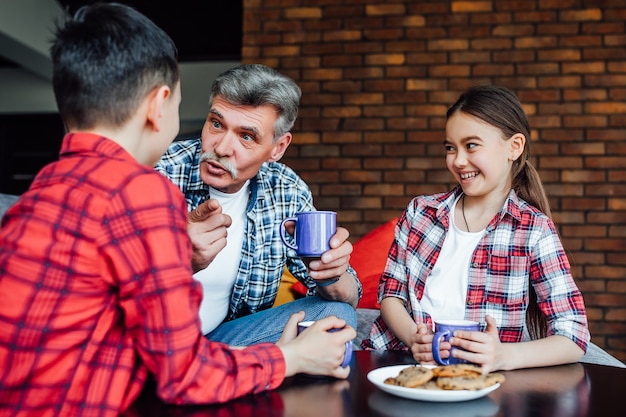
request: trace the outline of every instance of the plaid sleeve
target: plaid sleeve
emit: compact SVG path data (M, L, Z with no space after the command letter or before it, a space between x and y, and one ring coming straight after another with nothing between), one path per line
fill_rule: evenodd
M288 207L272 207L276 210L283 210L280 216L281 219L292 216L298 212L316 210L313 204L313 198L309 186L290 169L286 169L280 173L283 178L280 183L281 186L279 190L275 189L272 192L278 195L296 195L292 202L296 206ZM316 281L309 277L308 270L306 265L293 249L286 250L287 256L286 264L291 274L308 288L307 295L316 295ZM347 272L352 275L357 285L358 296L358 300L362 299L362 285L353 267L349 264ZM281 241L277 245L283 245Z
M547 218L547 223L540 238L535 246L534 255L531 264L530 276L538 297L539 306L546 316L548 323L548 335L561 335L572 340L585 352L590 339L583 297L572 276L569 262L555 228L551 221Z
M125 321L140 357L156 378L159 396L165 401L180 404L222 402L250 393L277 387L284 378L285 365L280 349L272 344L259 345L242 350L231 350L228 346L209 341L201 335L198 311L201 295L200 286L192 279L191 262L191 248L186 231L185 204L179 190L164 178L157 175L144 175L135 178L111 203L112 208L106 220L110 244L106 247L114 274L119 281L120 304L125 314Z

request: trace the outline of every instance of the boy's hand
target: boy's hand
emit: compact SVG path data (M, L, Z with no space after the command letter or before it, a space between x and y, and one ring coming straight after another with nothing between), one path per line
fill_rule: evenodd
M312 325L292 340L293 333L297 333L297 324L305 314L301 312L292 316L288 322L281 338L277 344L282 350L286 365L286 376L291 376L301 372L312 375L323 375L343 379L347 378L350 372L350 366L343 368L341 365L344 358L346 347L346 342L350 341L356 337L355 329L345 324L345 320L332 316L318 320ZM334 328L343 328L339 331L331 332L327 331Z

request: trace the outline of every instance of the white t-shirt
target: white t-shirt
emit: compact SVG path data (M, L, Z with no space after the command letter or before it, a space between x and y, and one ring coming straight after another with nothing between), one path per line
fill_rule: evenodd
M228 230L226 247L215 257L208 267L194 274L194 278L202 284L203 290L203 298L201 302L199 313L203 334L207 334L216 328L227 317L233 287L238 272L244 235L244 228L246 221L246 210L249 194L249 181L238 192L231 194L224 193L210 187L210 197L218 200L222 208L222 212L232 217L232 223Z
M450 226L438 258L432 271L426 282L423 296L420 303L424 311L428 312L434 321L446 319L465 319L466 296L469 276L469 263L477 245L484 233L485 229L478 232L466 232L458 228L454 222L454 213L458 198L450 211Z

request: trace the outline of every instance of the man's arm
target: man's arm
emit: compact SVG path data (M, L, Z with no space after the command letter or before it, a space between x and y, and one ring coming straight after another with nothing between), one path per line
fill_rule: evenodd
M323 283L317 285L316 290L320 296L326 299L346 302L351 305L356 309L361 297L359 289L360 283L355 275L353 275L349 272L345 272L337 281L324 286Z

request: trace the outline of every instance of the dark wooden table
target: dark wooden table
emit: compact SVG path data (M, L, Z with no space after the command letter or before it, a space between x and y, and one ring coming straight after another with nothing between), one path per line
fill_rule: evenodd
M266 416L309 417L374 416L399 417L457 417L530 416L534 417L599 416L621 415L626 394L626 368L581 363L559 366L502 372L507 377L502 386L485 397L469 401L450 403L423 402L401 398L382 392L367 380L367 372L383 366L415 363L408 353L395 351L376 352L356 351L352 357L350 378L343 380L301 375L286 379L279 389L256 395L250 395L222 405L198 406L172 406L164 404L155 396L153 384L147 386L128 416L165 416L188 417L214 416L225 417L261 417Z

